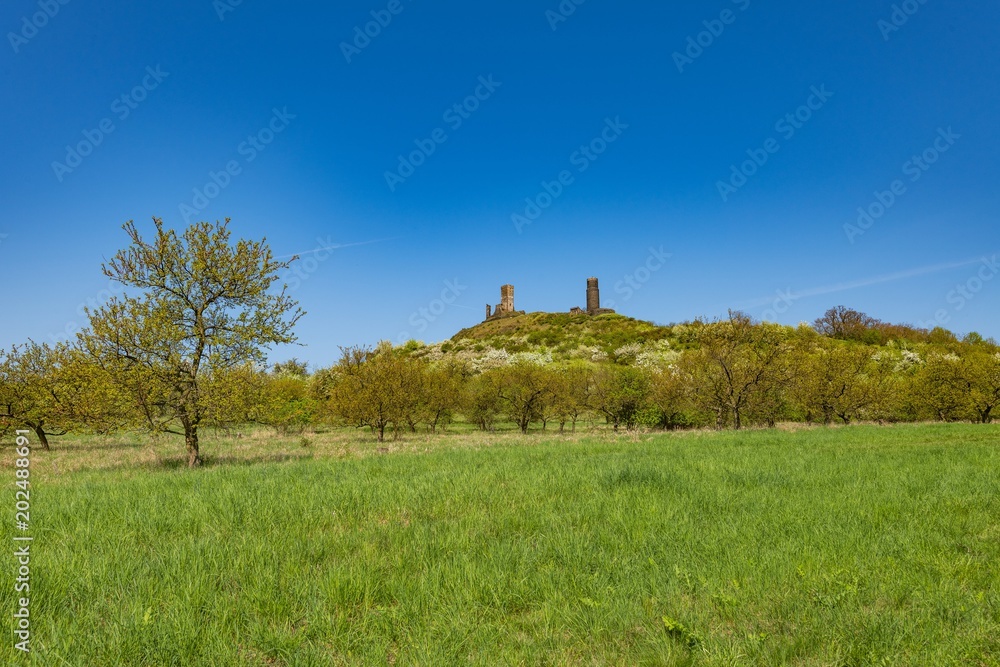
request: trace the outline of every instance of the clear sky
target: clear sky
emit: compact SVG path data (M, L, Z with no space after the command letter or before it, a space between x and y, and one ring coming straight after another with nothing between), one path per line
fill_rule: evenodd
M83 323L78 306L108 293L99 265L126 242L120 225L133 218L149 232L153 215L178 228L193 220L231 218L237 236L267 237L278 255L307 252L290 284L308 314L298 329L304 349L277 351L326 365L336 359L337 346L403 339L440 340L483 319L485 303L498 303L500 284L514 283L518 309L560 311L585 304L585 278L599 276L605 303L625 314L662 323L721 316L732 306L781 323L811 321L835 304L849 305L886 320L924 324L936 319L954 330L1000 337L997 221L1000 187L999 5L985 2L810 2L738 0L686 3L581 1L485 2L349 0L321 3L210 0L152 3L11 0L0 10L3 158L0 162L0 346L32 338L46 342Z

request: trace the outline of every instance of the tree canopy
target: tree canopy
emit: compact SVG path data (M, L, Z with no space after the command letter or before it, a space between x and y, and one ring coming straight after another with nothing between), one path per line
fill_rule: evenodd
M293 326L305 314L287 293L287 286L274 290L280 274L290 266L291 261L278 261L265 241L231 240L230 220L220 223L199 222L178 233L154 218L155 234L147 241L132 221L123 225L131 243L103 266L105 276L125 286L125 292L94 311L88 310L89 328L80 334L83 346L114 369L121 386L127 387L140 409L144 423L149 429L184 435L191 467L200 463L198 428L207 413L202 397L202 381L207 372L229 369L249 362L264 363L264 351L272 345L294 343Z

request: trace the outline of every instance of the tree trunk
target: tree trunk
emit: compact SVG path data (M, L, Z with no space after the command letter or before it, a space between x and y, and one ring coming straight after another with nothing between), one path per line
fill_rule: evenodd
M196 426L187 426L185 429L185 441L188 454L188 465L192 468L203 464L199 454L199 446L197 428Z
M40 442L45 450L50 450L49 443L47 439L47 435L43 428L41 424L37 425L38 426L33 426L33 430L34 430Z
M379 424L377 430L377 442L384 442L384 438L385 424Z

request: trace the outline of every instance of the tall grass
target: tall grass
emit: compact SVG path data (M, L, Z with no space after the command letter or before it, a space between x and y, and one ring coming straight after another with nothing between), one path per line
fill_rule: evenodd
M36 464L47 471L33 489L32 620L35 665L377 665L522 664L595 665L997 665L1000 647L1000 428L953 425L621 437L488 437L467 447L466 436L425 440L384 453L330 447L329 456L240 464L232 456L195 471L151 461L145 466L52 472L40 451ZM13 610L13 565L0 566L0 605ZM290 440L275 445L275 454L319 447ZM0 661L20 661L9 640L0 650ZM12 545L9 520L0 535Z

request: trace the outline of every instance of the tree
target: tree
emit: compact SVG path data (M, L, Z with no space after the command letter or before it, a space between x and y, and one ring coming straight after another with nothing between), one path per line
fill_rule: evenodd
M260 399L261 407L256 422L272 427L280 434L286 434L290 432L300 433L316 419L317 411L315 403L310 394L308 379L298 375L282 374L271 374L264 377L263 389Z
M766 404L773 405L773 393L780 390L788 376L786 360L787 345L780 325L754 323L748 315L731 311L729 319L704 326L699 333L700 349L690 353L684 357L689 382L694 389L696 402L705 409L715 414L717 427L721 428L731 419L735 430L743 427L746 413L762 409Z
M147 242L131 220L123 226L132 243L103 266L105 276L135 291L111 299L104 307L89 312L90 327L79 336L99 356L116 361L122 385L128 387L142 407L146 426L152 430L179 434L185 438L189 467L201 464L198 430L207 412L201 389L205 374L251 362L264 363L264 351L273 345L295 343L293 328L304 313L286 293L287 285L275 293L272 289L290 263L276 260L265 240L231 242L229 223L194 223L181 234L165 228L161 219L154 218L155 237Z
M828 310L823 317L816 320L814 327L821 334L828 337L841 340L852 340L870 343L878 342L879 335L875 330L881 322L863 313L843 306L838 306Z
M529 362L521 361L492 371L497 377L498 396L510 420L517 424L522 433L527 433L530 423L541 419L553 395L551 374L543 366Z
M463 362L444 362L425 368L422 377L419 411L420 420L429 426L434 433L439 425L443 428L450 423L461 403L463 389L468 377L468 370Z
M681 427L690 426L696 422L696 416L691 413L690 408L691 403L690 398L691 390L679 365L671 365L655 369L651 376L651 386L650 401L658 413L658 422L657 426L671 430Z
M200 392L205 408L203 419L204 424L229 431L236 427L258 423L264 410L267 375L251 363L246 363L231 368L219 369L209 373L202 380Z
M976 347L965 352L962 361L963 370L968 389L967 401L977 420L984 424L992 422L996 408L1000 405L1000 353Z
M793 387L808 416L820 415L826 425L838 418L845 424L875 413L884 403L891 379L892 369L888 356L881 358L875 354L870 346L853 343L843 343L839 342L820 344L814 348L800 353L796 360Z
M63 343L54 347L31 341L0 354L0 419L4 427L23 425L32 429L41 444L46 450L50 448L49 437L65 435L72 429L106 432L124 423L127 404L122 395L111 383L108 376L79 349Z
M581 364L573 364L554 370L552 386L553 393L552 400L552 412L559 421L559 429L561 433L568 421L571 425L571 430L575 431L577 421L589 411L593 382L593 371L588 367Z
M929 412L935 419L947 422L966 418L968 402L968 381L962 360L956 353L930 355L913 379L913 397L923 413Z
M472 378L465 385L463 401L463 408L467 417L483 431L490 431L494 429L497 416L501 411L500 386L500 379L496 369L492 369Z
M337 367L336 379L329 389L332 412L358 427L367 426L374 432L379 442L383 442L386 429L391 426L398 430L400 424L408 424L414 422L421 380L421 370L416 361L392 347L391 343L383 341L374 349L360 347L342 348L342 355Z
M308 363L294 357L286 361L273 364L272 369L272 373L277 376L282 375L287 375L301 377L309 377Z
M622 426L628 429L636 428L641 410L646 406L650 391L650 376L643 368L607 364L601 367L595 375L593 394L593 406L603 414L616 432Z

